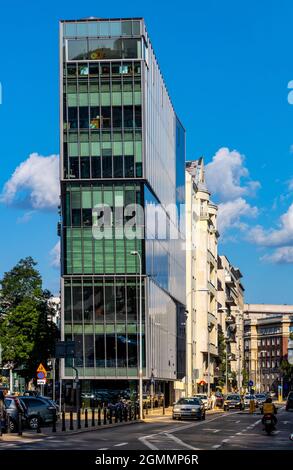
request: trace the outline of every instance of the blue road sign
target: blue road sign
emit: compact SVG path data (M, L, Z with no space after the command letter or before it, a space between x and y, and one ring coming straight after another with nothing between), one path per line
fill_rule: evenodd
M250 387L254 385L252 384L254 384L252 380L250 380L248 384Z

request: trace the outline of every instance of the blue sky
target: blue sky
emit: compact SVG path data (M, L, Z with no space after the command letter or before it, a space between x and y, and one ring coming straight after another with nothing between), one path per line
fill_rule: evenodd
M219 250L243 271L247 302L274 303L293 303L292 287L293 237L293 196L292 146L293 142L293 106L288 103L288 82L293 79L292 38L293 3L289 1L212 1L184 0L180 2L158 1L116 1L106 2L65 0L48 2L14 0L12 8L7 2L1 6L0 29L1 52L0 71L3 99L0 109L0 154L1 162L0 185L1 191L17 167L33 153L43 156L56 155L59 151L58 106L58 20L92 16L103 17L118 17L141 16L145 18L150 36L176 110L187 131L187 159L194 159L204 155L206 164L213 163L207 170L209 182L215 183L214 200L219 203L222 213L222 239ZM50 252L57 242L56 227L56 198L50 196L50 184L43 200L38 199L39 188L34 188L33 205L30 199L22 200L23 190L29 183L23 175L30 165L26 163L15 187L10 186L10 203L0 202L1 232L0 276L22 257L32 255L38 262L47 287L57 293L59 286L59 271L53 267ZM224 192L224 187L231 188L231 197Z

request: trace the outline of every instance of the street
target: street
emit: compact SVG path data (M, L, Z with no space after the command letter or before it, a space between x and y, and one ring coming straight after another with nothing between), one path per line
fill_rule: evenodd
M44 436L36 434L20 437L11 434L8 440L0 440L0 449L15 450L19 449L26 450L39 450L43 449L52 450L131 450L246 450L293 450L293 442L289 440L289 436L293 431L293 413L285 411L283 407L278 410L278 420L277 429L272 436L267 436L262 429L261 417L259 413L250 416L247 411L243 412L212 413L208 414L205 421L173 421L170 416L154 418L144 423L137 423L95 431L71 434Z

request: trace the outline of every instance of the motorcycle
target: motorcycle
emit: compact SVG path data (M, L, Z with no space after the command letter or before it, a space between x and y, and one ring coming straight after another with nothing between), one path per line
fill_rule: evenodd
M272 414L266 414L265 416L264 414L263 420L264 428L267 434L270 435L275 429L275 423Z

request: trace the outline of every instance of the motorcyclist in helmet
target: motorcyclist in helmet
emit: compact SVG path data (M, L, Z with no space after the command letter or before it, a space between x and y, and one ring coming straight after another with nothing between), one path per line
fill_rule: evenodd
M275 415L277 414L277 410L276 406L272 403L272 398L270 397L268 397L265 401L262 408L262 414L264 415L262 419L262 423L264 424L264 419L265 415L270 414L272 415L272 418L273 420L275 426L277 422L277 419Z

